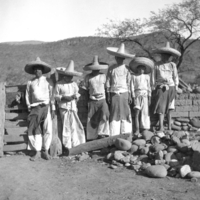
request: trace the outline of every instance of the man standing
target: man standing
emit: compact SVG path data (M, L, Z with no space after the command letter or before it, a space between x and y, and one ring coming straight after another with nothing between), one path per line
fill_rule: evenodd
M41 153L44 159L49 160L50 158L48 151L51 143L52 137L52 125L51 110L54 118L54 112L55 108L54 101L52 97L53 84L51 80L42 75L51 71L51 67L46 63L37 58L36 61L32 61L25 66L25 72L35 75L35 76L32 80L28 81L26 91L26 102L28 109L30 113L28 117L28 139L29 137L28 146L28 150L35 150L35 155L29 159L34 161L40 157Z
M177 70L176 65L174 62L170 62L172 56L175 57L179 57L181 56L180 52L173 48L171 48L169 42L167 42L166 47L159 48L153 51L155 52L153 53L160 54L161 58L159 62L157 62L153 71L153 86L155 89L155 93L154 110L153 108L154 114L159 114L159 132L163 132L164 130L164 125L163 125L165 113L167 115L168 121L168 129L171 130L171 111L175 109L175 99L177 88L178 90L179 79Z
M108 64L103 62L99 62L98 60L98 56L95 56L93 62L86 65L82 68L86 71L92 71L91 73L86 75L84 79L83 85L82 89L88 90L89 94L88 110L87 131L87 140L91 140L104 137L109 136L109 113L108 106L106 101L105 88L106 79L106 75L100 71L108 68Z
M130 108L129 103L130 105L132 101L131 97L130 88L131 75L128 68L124 63L125 58L133 58L136 56L126 52L124 44L122 43L120 47L121 48L108 47L107 50L108 53L115 56L115 61L116 59L117 64L112 65L108 70L107 76L106 87L107 89L108 103L110 103L110 135L112 136L127 133L132 133L132 121Z

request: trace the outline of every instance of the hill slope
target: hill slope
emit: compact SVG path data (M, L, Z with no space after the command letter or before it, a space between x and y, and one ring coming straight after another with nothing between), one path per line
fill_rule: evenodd
M100 60L111 64L116 61L114 61L114 57L109 55L106 51L106 47L118 47L121 41L118 39L109 38L93 37L84 37L80 38L76 38L68 39L60 41L48 43L34 44L23 44L13 45L2 43L0 45L0 81L5 81L8 85L12 84L22 84L26 83L31 76L24 72L24 67L27 62L35 60L38 56L44 61L51 65L54 68L63 66L67 66L67 65L71 59L75 61L75 69L79 71L83 71L83 66L88 63L92 61L94 55L99 55ZM199 56L200 48L200 41L192 46L189 50L189 52L185 58L180 70L185 72L180 74L183 79L188 82L194 82L200 71L200 54ZM154 43L155 35L151 34L152 35L147 35L141 36L148 45L159 46L165 46L165 40L160 36L160 43ZM132 42L127 42L125 45L130 52L138 55L144 54L138 45Z

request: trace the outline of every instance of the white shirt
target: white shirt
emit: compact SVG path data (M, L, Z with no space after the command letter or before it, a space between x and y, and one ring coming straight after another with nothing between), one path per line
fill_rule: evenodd
M52 109L55 110L54 103L53 95L52 94L53 88L53 84L52 80L44 76L39 77L41 78L36 78L36 77L29 81L28 81L26 89L26 94L25 99L26 97L26 103L29 109L32 106L36 106L42 103L47 104L51 103L52 105Z
M55 99L58 103L59 108L61 108L69 110L77 111L77 108L76 101L74 98L71 102L62 100L60 99L64 96L69 96L76 95L77 98L81 97L80 96L79 92L78 94L79 89L77 83L75 82L67 83L63 80L62 80L58 82L57 83L55 87L54 94Z
M105 87L106 79L106 75L102 73L97 74L99 75L94 76L91 74L89 74L85 76L82 88L88 90L89 90L90 99L94 100L98 100L105 99Z
M107 77L106 86L108 92L120 93L129 92L130 90L130 85L131 75L128 69L125 64L119 66L116 64L112 66L108 69Z
M131 84L131 92L133 97L135 97L139 95L151 96L151 91L150 80L150 76L147 74L143 74L139 75L132 75Z

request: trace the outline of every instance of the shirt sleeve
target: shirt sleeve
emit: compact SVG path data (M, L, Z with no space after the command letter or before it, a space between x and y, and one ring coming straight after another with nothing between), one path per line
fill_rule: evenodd
M26 103L28 108L30 108L31 102L31 96L30 89L31 81L28 81L26 88L25 97Z
M172 62L171 64L173 65L173 74L172 74L174 82L176 87L178 87L179 83L179 79L177 69L176 64Z

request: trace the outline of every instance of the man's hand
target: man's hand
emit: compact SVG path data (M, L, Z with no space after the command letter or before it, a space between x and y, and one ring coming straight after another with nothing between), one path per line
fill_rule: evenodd
M132 98L130 93L128 93L128 103L131 104L132 102Z

